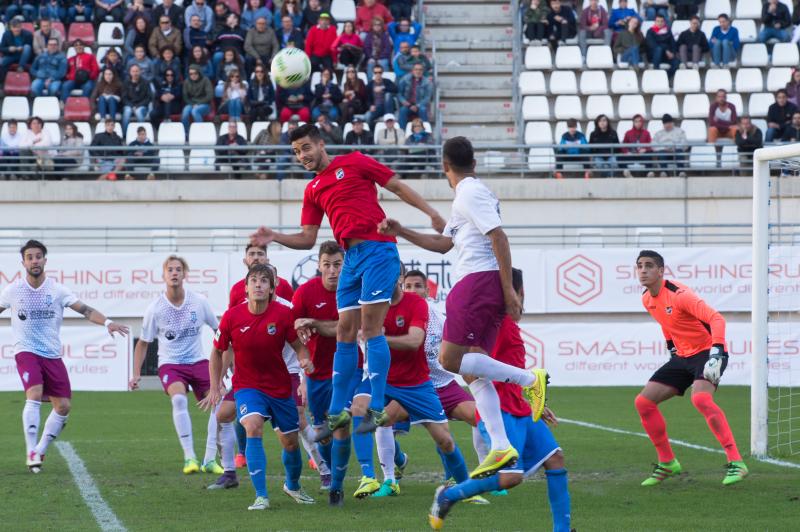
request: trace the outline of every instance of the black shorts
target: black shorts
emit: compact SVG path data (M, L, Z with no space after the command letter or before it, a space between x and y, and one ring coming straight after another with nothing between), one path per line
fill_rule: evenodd
M680 357L676 355L671 356L670 360L661 367L651 376L650 381L661 383L674 388L678 391L678 395L684 395L685 391L692 385L695 380L706 380L703 375L704 367L709 358L709 351L705 350L689 357ZM726 369L728 356L723 357L722 369L720 375L722 375Z

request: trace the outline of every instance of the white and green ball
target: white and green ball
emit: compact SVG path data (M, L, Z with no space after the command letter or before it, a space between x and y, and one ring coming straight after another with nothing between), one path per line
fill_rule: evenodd
M311 66L309 58L303 50L296 48L285 48L276 54L271 63L271 74L274 81L280 86L284 88L293 88L298 87L307 82L311 74Z

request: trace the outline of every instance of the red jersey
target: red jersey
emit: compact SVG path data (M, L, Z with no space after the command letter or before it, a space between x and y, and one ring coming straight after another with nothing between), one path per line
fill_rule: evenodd
M689 357L711 348L713 344L725 344L725 320L719 312L709 306L689 288L677 282L665 280L657 296L651 296L649 290L645 290L642 296L643 305L649 313L661 326L666 340L671 340L677 349L678 356Z
M309 318L324 321L338 321L338 314L336 302L336 291L330 291L325 288L320 277L314 277L299 287L295 293L292 301L294 318ZM307 343L314 370L308 377L317 380L326 380L332 378L333 357L336 350L336 337L326 337L319 334L313 334Z
M223 315L214 340L214 346L224 352L232 345L234 352L234 360L233 391L249 388L259 390L275 398L288 398L291 394L291 381L282 353L286 342L291 343L297 339L290 308L278 302L271 302L263 314L253 315L246 304L241 304L227 310Z
M246 301L246 284L244 278L233 285L230 291L229 302L229 309ZM283 278L279 277L278 280L278 285L276 288L276 295L288 301L291 301L293 297L293 290L290 284Z
M397 304L390 307L384 323L385 337L406 335L411 327L417 327L426 332L429 313L427 302L420 297L413 293L405 293L402 298ZM390 349L391 357L391 363L387 379L387 383L393 386L416 386L429 380L429 369L425 353L424 338L418 349L413 351Z
M397 242L394 237L377 233L377 225L387 217L379 204L375 184L385 186L395 172L373 159L357 151L348 154L335 157L326 169L317 175L307 186L304 194L300 225L321 225L324 214L328 217L336 240L341 246L346 247L345 239L352 238L374 241Z
M497 360L518 368L525 368L526 352L518 324L508 316L505 316L501 324L493 351L491 356ZM500 399L501 410L518 417L530 416L532 412L529 403L522 398L522 390L520 385L514 383L496 382L493 382Z

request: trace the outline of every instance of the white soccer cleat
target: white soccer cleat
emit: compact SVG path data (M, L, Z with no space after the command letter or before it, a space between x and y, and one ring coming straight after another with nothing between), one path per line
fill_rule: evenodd
M264 497L257 496L253 504L248 507L248 510L266 510L270 507L268 498Z
M314 504L315 500L310 496L301 488L297 490L293 490L289 489L285 483L283 486L283 491L291 498L299 504Z
M35 450L30 452L26 460L26 464L29 469L32 473L37 474L41 471L43 456L38 454Z

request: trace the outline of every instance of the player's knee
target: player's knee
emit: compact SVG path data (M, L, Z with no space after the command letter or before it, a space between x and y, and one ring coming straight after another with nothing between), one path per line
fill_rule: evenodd
M175 394L171 396L171 401L174 409L179 410L184 410L188 408L188 401L186 395L182 394Z
M644 414L652 411L657 407L656 403L655 403L641 394L636 396L634 403L636 409L640 414Z
M563 452L560 450L558 450L545 461L543 465L546 470L561 469L565 468L565 462Z
M511 489L523 482L523 476L521 473L501 473L499 476L499 489Z
M60 416L65 416L69 414L71 409L71 403L67 400L62 400L57 404L53 407L57 414L62 415Z
M462 356L441 352L439 356L439 361L443 368L453 373L459 373L460 371L461 360Z
M709 409L714 403L713 397L710 393L706 392L701 392L697 393L693 393L691 397L692 404L694 405L696 409L702 413Z
M436 442L438 446L444 453L449 454L453 452L455 448L455 442L449 433L444 435L438 435Z
M298 440L296 436L294 438L286 437L283 440L283 448L288 452L295 452L298 448Z

